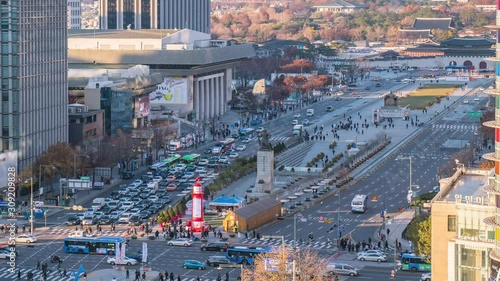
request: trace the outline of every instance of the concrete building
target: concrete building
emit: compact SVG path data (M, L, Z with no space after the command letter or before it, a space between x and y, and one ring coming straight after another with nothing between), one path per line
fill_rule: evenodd
M494 26L489 26L491 29L496 30L497 35L496 50L496 56L491 59L496 66L496 78L495 89L487 92L490 94L495 95L495 119L482 124L488 127L495 129L495 152L483 155L483 158L495 162L494 175L494 179L490 185L486 187L486 191L494 198L495 206L495 213L483 221L487 223L495 229L495 247L489 254L490 272L489 276L491 280L497 281L500 280L500 43L500 15L500 0L497 0L496 22Z
M490 263L488 257L489 252L495 247L495 231L494 227L484 222L485 219L495 214L495 206L493 198L483 189L489 184L489 180L493 182L493 177L489 177L490 172L484 170L466 171L463 164L458 164L457 172L451 178L441 179L440 184L440 191L432 201L431 207L432 235L431 249L432 263L432 279L439 280L467 281L471 280L482 281L488 281Z
M1 50L2 69L0 76L2 91L2 106L0 110L2 129L0 133L0 153L10 150L17 150L19 170L30 164L50 146L60 142L66 142L68 138L68 119L67 108L68 100L67 65L67 0L56 0L50 1L50 5L41 5L39 0L25 0L21 1L2 1L0 7L2 11L2 26L9 27L1 30ZM33 17L33 15L47 15L43 17Z
M99 15L100 29L178 29L189 29L210 34L210 0L99 0Z
M254 48L249 44L228 44L224 47L214 47L211 43L210 34L186 29L182 30L129 30L111 31L107 30L91 31L81 30L72 32L69 37L69 61L70 73L91 71L93 76L107 73L117 68L125 69L131 66L140 64L149 67L152 72L161 74L163 80L150 95L150 107L160 108L165 111L173 112L175 116L189 119L192 123L204 124L211 119L221 115L226 111L226 105L232 98L232 88L233 69L242 60L255 56ZM219 39L216 46L220 45Z
M97 141L102 140L105 134L104 131L104 110L89 110L88 107L82 104L71 104L68 106L69 122L69 143L74 146L85 146Z
M67 0L68 14L68 29L81 29L81 0Z

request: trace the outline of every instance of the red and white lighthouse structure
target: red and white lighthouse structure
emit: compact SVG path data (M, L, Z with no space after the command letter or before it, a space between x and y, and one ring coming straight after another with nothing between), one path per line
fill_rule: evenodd
M202 186L200 183L196 183L193 185L192 194L192 218L191 222L192 230L195 232L202 232L204 227L204 211L203 196L204 194Z

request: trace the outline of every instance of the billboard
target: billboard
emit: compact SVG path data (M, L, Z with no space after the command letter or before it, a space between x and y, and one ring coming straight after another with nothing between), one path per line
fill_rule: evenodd
M151 105L172 104L189 104L188 93L188 82L187 78L179 77L165 77L163 83L157 85L157 89L149 95Z
M149 101L150 103L149 97L141 97L135 99L135 118L139 118L150 115L149 114Z

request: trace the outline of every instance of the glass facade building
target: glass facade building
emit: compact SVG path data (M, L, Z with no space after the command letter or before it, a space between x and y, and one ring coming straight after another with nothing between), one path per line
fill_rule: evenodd
M112 136L116 136L117 131L120 130L125 133L131 133L133 126L133 103L132 92L115 90L109 87L103 87L101 90L101 109L104 109L105 113L105 122L104 120L105 131Z
M61 142L66 142L68 138L68 123L67 106L68 102L67 83L67 45L68 5L67 0L46 0L42 6L39 0L2 0L0 5L1 37L0 51L1 61L1 70L0 74L2 103L0 114L2 128L0 132L0 152L7 150L17 150L20 170L31 163L51 145Z

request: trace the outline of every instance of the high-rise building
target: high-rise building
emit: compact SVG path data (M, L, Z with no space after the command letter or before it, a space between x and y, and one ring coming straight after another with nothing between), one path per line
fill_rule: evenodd
M185 28L201 32L210 34L210 0L158 0L158 28L163 29L183 29Z
M100 29L185 29L185 28L205 33L210 33L210 0L100 0L99 5L99 23Z
M67 0L67 5L68 11L67 9L68 15L68 29L81 29L81 0Z
M10 150L17 150L20 170L31 163L50 146L59 142L66 142L68 138L68 115L67 107L68 103L67 68L67 0L45 0L42 5L40 0L1 0L0 8L2 25L1 32L1 72L0 72L2 103L0 114L2 129L0 133L0 153Z
M157 17L158 13L157 12L158 0L99 0L99 23L100 29L156 29L158 20Z

